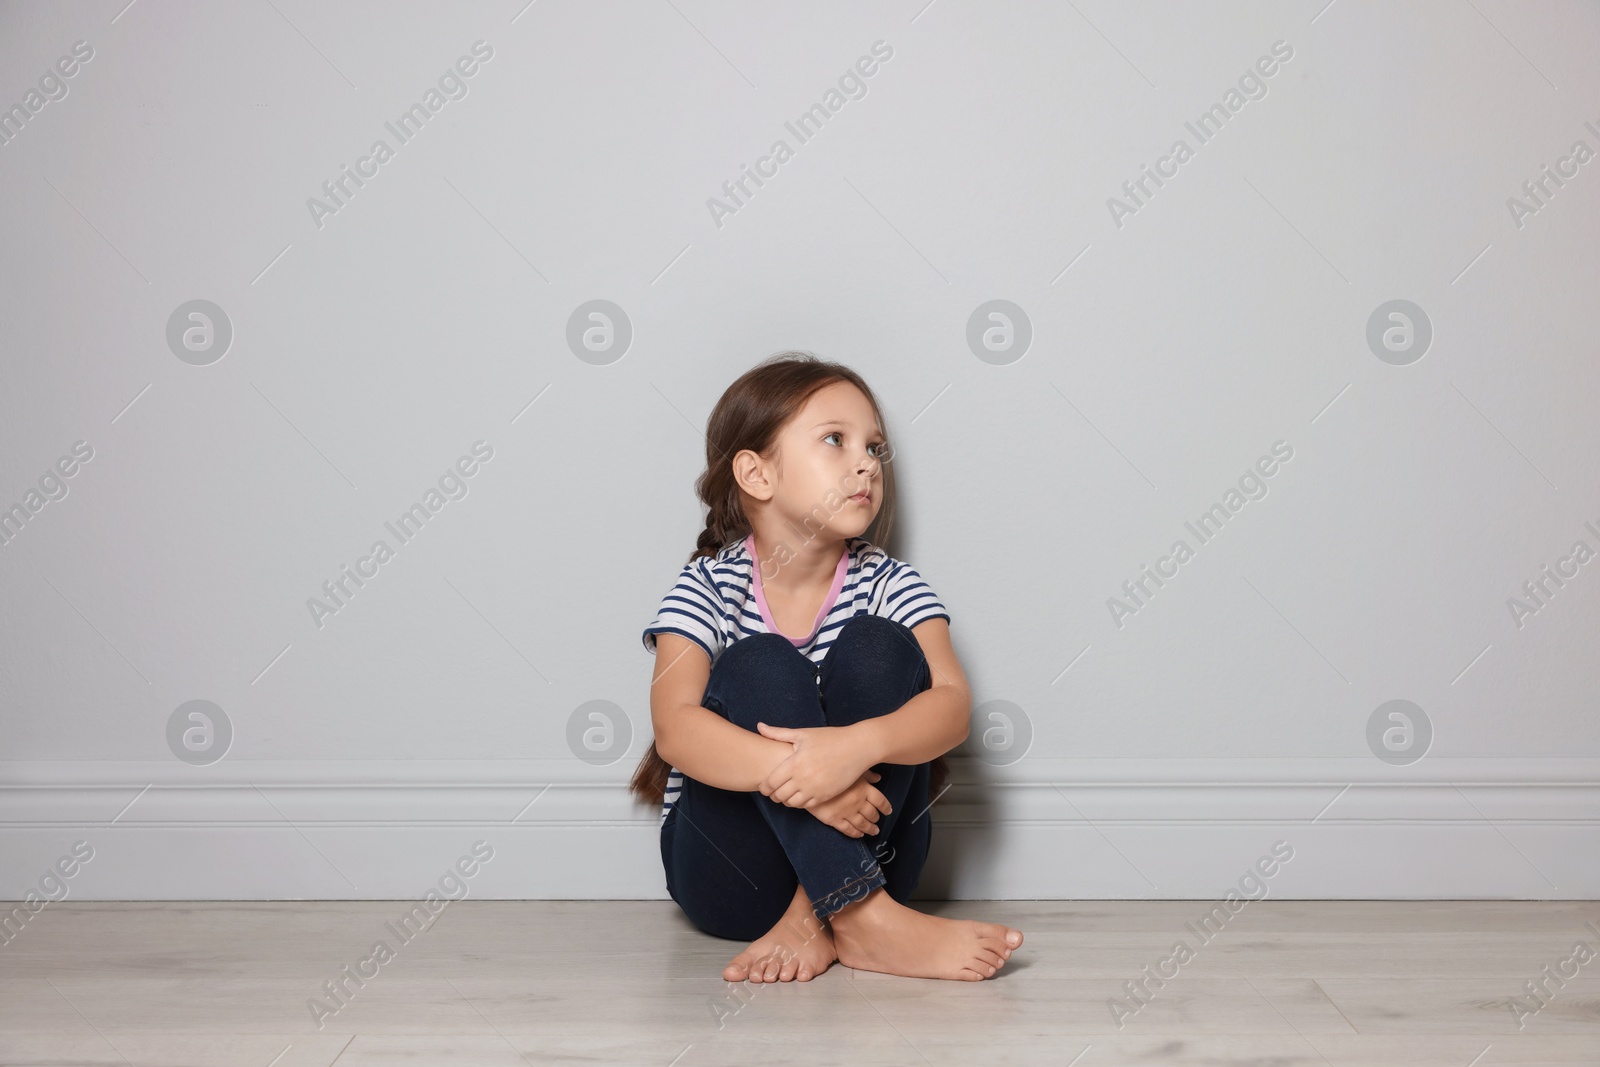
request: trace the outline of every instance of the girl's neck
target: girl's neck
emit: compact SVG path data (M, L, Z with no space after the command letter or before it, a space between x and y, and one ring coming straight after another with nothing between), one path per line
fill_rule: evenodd
M819 534L799 543L755 528L753 536L756 563L761 569L763 587L780 590L813 588L831 585L841 556L846 550L846 539Z

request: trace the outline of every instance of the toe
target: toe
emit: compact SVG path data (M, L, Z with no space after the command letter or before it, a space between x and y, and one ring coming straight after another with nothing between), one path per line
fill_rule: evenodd
M1013 948L1019 947L1023 942L1023 934L1019 931L1008 927L1005 937L1006 944Z
M786 982L794 980L798 967L798 962L797 958L792 956L784 961L780 969L779 980Z

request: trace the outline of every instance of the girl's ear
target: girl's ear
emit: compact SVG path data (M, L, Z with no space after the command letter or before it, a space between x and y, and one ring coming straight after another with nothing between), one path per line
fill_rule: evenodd
M737 453L730 462L736 485L747 494L756 499L765 501L773 496L774 491L768 479L765 462L753 450L745 449Z

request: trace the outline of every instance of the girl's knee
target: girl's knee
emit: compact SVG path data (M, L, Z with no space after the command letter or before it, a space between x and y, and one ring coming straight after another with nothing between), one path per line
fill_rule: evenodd
M736 641L724 649L710 672L713 677L747 673L765 680L773 678L782 679L790 675L796 679L803 678L814 683L811 661L805 656L785 637L771 633L749 635Z
M887 635L898 634L904 636L912 636L912 631L905 624L886 616L862 613L851 617L841 628L841 637L847 631L876 632L880 631Z
M818 697L816 665L783 636L766 632L742 638L725 649L711 671L701 703L744 729L756 732L758 720L777 726L800 728L824 725Z
M834 642L835 646L843 643L848 647L867 650L879 655L907 659L921 662L924 658L920 644L911 629L899 621L887 617L862 613L852 617L842 626Z
M898 668L904 672L907 678L915 681L918 691L931 683L927 661L915 634L905 624L883 616L860 614L849 619L841 628L827 654L827 660L834 660L830 673L859 669L871 676L881 678L886 671Z

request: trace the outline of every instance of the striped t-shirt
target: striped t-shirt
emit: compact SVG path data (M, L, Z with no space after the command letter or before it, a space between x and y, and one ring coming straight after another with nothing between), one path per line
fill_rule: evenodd
M754 533L723 548L716 556L700 556L683 566L673 587L663 598L654 622L642 632L644 647L654 655L656 633L666 632L682 635L704 648L713 666L729 643L760 633L781 633L768 610L755 558ZM950 619L944 606L913 566L894 559L862 537L848 538L830 587L809 634L801 638L782 633L807 659L820 664L842 625L852 617L863 613L886 617L912 628L932 618ZM670 768L660 817L664 821L682 789L683 773Z

